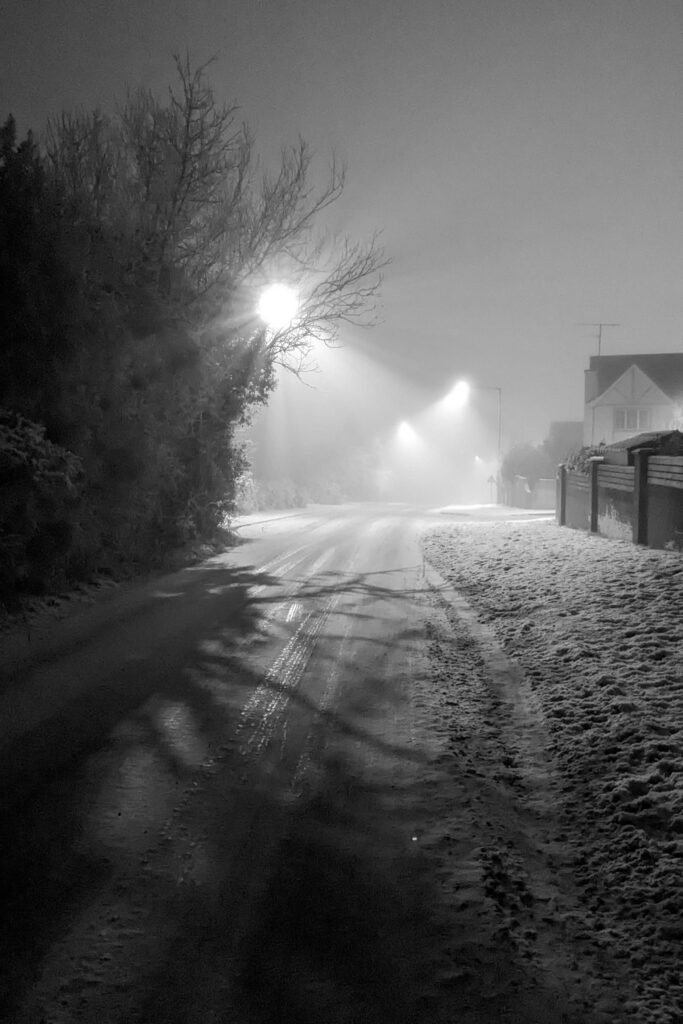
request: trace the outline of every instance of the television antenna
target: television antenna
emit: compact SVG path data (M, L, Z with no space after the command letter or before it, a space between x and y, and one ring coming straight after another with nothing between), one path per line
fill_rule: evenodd
M597 336L598 346L597 355L601 356L602 331L604 327L619 327L620 323L608 322L582 322L576 325L579 326L589 326L598 328Z

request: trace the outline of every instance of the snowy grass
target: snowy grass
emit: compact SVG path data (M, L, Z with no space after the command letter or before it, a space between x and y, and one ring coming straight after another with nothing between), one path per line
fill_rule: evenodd
M494 628L507 654L518 662L538 694L548 726L550 746L562 779L567 840L575 852L576 874L599 942L619 949L629 973L634 995L633 1020L671 1023L683 1020L683 985L680 968L683 933L683 571L681 553L655 551L562 528L547 522L448 525L425 535L425 555Z

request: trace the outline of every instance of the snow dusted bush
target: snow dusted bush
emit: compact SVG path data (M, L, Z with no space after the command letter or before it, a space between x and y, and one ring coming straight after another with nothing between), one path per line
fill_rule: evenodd
M585 446L578 451L568 456L566 464L568 470L588 475L590 471L590 462L593 457L603 457L605 453L605 445L599 445L597 446Z
M65 569L65 558L72 541L73 506L78 500L82 475L81 461L76 455L46 439L44 427L8 410L0 409L0 487L3 497L0 513L0 600L5 601L10 593L17 589L39 589Z

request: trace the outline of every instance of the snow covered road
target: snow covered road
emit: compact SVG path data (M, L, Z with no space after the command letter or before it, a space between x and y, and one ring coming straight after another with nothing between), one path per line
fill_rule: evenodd
M5 919L0 935L0 1017L16 1024L195 1022L338 1024L673 1024L680 1019L677 961L680 884L680 629L666 603L680 601L680 556L652 553L559 530L552 524L484 509L457 510L457 520L406 506L319 508L242 527L243 543L200 565L124 589L59 624L36 645L5 633L0 692L0 786L6 842L0 854Z

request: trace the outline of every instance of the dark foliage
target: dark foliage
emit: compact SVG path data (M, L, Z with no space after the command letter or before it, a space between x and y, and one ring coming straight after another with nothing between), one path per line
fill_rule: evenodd
M248 459L236 433L274 388L276 361L299 373L308 363L313 339L333 344L341 322L361 322L372 306L382 260L373 240L365 247L344 241L338 246L313 235L316 217L341 194L345 174L333 165L328 183L317 192L309 181L310 155L303 141L285 152L276 176L260 175L250 132L235 121L237 107L218 105L203 72L176 58L179 86L163 103L143 89L131 94L115 116L68 113L49 125L40 148L30 134L20 142L11 116L0 131L0 315L3 325L0 353L0 466L4 495L0 537L4 593L20 586L33 591L105 566L150 565L176 544L213 532L230 512ZM297 321L285 330L267 331L253 317L258 289L281 274L298 287L302 301Z
M556 463L543 445L517 444L507 452L502 462L501 473L504 479L511 481L517 476L523 477L527 479L532 490L539 479L554 478L556 471Z
M0 505L0 600L9 605L18 591L40 591L62 578L66 570L68 557L77 543L78 513L82 492L83 475L81 462L76 456L46 439L45 428L7 410L0 409L0 491L3 499Z

